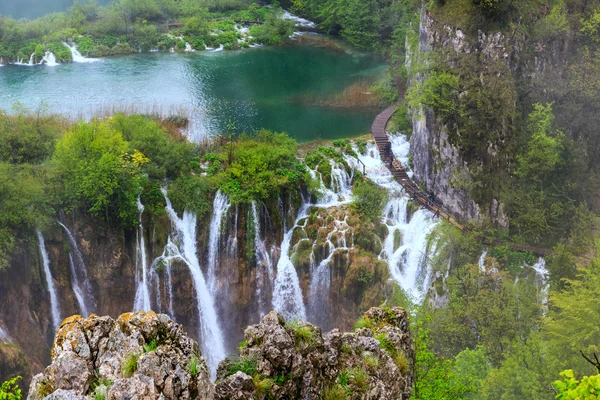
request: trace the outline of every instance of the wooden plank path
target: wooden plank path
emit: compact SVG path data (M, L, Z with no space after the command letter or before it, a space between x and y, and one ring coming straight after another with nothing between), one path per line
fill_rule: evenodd
M418 186L415 182L410 179L404 168L399 160L395 159L388 136L386 132L386 126L392 115L396 111L397 103L382 111L375 119L371 128L371 132L379 151L382 160L395 178L402 186L415 203L428 209L436 215L445 219L461 230L463 230L463 226L454 218L448 213L443 210L442 205L429 198Z
M444 211L442 205L429 198L408 175L399 160L395 159L388 136L386 132L386 127L392 115L396 111L397 103L382 111L375 119L371 128L371 132L379 151L382 160L395 178L402 186L411 199L419 205L433 212L435 216L439 216L445 219L462 231L465 228L456 219L447 212ZM538 255L548 255L552 253L551 249L535 247L526 245L510 244L495 239L491 244L501 246L505 245L513 250L520 251L529 251Z

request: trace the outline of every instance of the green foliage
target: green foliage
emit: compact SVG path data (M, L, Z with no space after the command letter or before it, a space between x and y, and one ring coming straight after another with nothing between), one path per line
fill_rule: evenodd
M205 215L211 210L212 204L209 195L215 191L215 184L213 180L203 176L187 175L183 175L174 181L169 187L169 197L175 210L181 214L185 210L196 213L199 217Z
M243 356L231 361L229 365L229 368L227 372L228 376L234 374L239 371L240 371L250 376L254 376L257 372L257 362L256 358Z
M389 105L395 102L398 98L398 89L394 84L393 80L387 79L383 79L385 80L380 80L371 86L369 90L375 97L379 99L382 104Z
M0 387L0 400L20 400L22 397L22 393L17 383L18 380L22 379L21 375L13 378L2 383Z
M317 336L318 332L314 330L314 328L297 320L291 320L286 322L285 327L293 331L297 347L303 344L309 346L309 348L316 344L317 340Z
M355 387L358 392L363 392L367 389L368 385L369 375L366 370L362 368L353 368L349 370L349 383Z
M369 180L356 181L353 190L353 196L352 209L360 215L366 221L374 222L379 220L381 217L381 212L387 200L387 192L379 187Z
M296 158L297 143L285 134L262 130L252 138L245 136L235 143L231 162L222 174L220 186L221 190L229 196L233 204L249 203L253 200L265 200L278 196L281 189L289 185L298 185L303 179L304 169Z
M133 226L137 224L137 212L136 199L139 192L140 182L140 167L128 151L129 144L125 141L120 133L116 131L106 122L93 121L89 123L83 122L77 124L58 141L56 145L55 158L57 169L64 185L65 197L70 207L84 206L88 211L98 217L110 220L114 215L123 226Z
M375 356L370 354L367 354L363 355L363 361L368 370L372 371L377 369L379 366L379 359Z
M421 327L417 327L417 331L415 341L416 361L413 391L413 399L421 399L425 400L459 398L472 391L472 388L457 380L453 372L453 362L436 355L430 348L429 332Z
M370 319L365 317L360 317L355 324L354 328L355 330L365 328L372 329L375 327L375 323Z
M557 391L556 399L561 400L594 399L600 395L600 374L592 376L584 376L580 381L576 379L573 370L566 370L560 373L564 380L558 380L553 383L553 385Z
M138 360L141 354L137 353L131 353L126 355L122 362L122 373L125 378L131 377L137 371L138 365Z
M95 379L90 385L89 393L93 396L94 400L105 400L108 395L108 390L113 383L111 380L105 379Z
M552 7L548 15L536 22L535 28L535 37L541 39L554 39L568 32L569 29L568 14L564 1L560 0ZM582 26L582 32L584 29Z
M263 24L254 24L250 30L250 35L254 37L257 42L273 45L278 45L287 42L290 36L294 31L295 25L293 21L284 19L281 17L281 13L270 13Z
M189 360L187 365L188 371L192 377L196 377L199 373L205 370L206 370L206 365L204 361L201 364L198 357L194 356Z
M152 339L149 343L143 345L144 351L146 353L152 352L156 350L158 348L158 344L156 339Z
M458 381L462 381L465 385L473 387L473 391L477 392L479 391L483 381L489 376L491 368L490 366L483 347L478 347L474 350L466 348L459 353L455 358L455 363L453 371Z

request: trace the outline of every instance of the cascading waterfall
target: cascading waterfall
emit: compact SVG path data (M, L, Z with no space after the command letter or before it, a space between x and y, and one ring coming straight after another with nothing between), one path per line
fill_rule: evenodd
M75 63L91 63L99 61L101 59L93 58L87 58L82 55L77 49L77 45L76 44L70 45L66 42L62 42L64 46L65 46L70 49L72 56L72 61Z
M0 327L0 343L12 344L13 342L10 336L6 330L1 326Z
M189 42L186 42L185 45L185 52L193 52L195 51L192 47Z
M346 234L350 227L344 217L344 221L334 220L334 229L327 235L326 242L328 249L328 256L320 262L318 266L315 265L314 256L315 245L313 245L313 251L311 254L311 280L309 288L309 292L308 307L311 320L315 322L322 327L327 323L328 315L330 315L329 302L325 300L328 296L331 284L330 264L336 252L350 250L346 238ZM334 238L337 244L337 248L333 242Z
M211 293L214 295L216 291L216 270L219 260L220 244L221 232L223 217L226 216L231 205L227 196L218 190L215 196L213 207L213 212L210 224L208 247L208 257L207 280Z
M213 380L216 376L216 370L218 363L226 357L223 336L219 325L213 298L202 272L197 254L196 237L196 215L188 211L184 211L182 219L178 217L168 197L166 188L161 188L162 192L165 198L167 212L175 230L181 251L179 257L188 267L193 280L200 322L200 332L202 347L202 352L206 358Z
M137 201L137 206L139 213L139 225L137 233L136 250L136 291L133 309L135 311L151 311L150 290L150 285L151 283L148 275L147 258L143 225L143 216L144 208L139 195Z
M238 245L238 222L239 208L236 204L235 210L234 221L234 227L228 239L227 244L228 252L229 256L234 257L237 255Z
M255 239L254 241L256 262L259 268L257 272L257 289L256 296L258 300L260 317L264 316L270 307L265 297L265 293L273 284L274 278L273 263L272 258L266 248L265 240L262 235L258 210L256 201L252 201L251 207L254 229ZM265 282L264 272L266 272L268 278L268 282Z
M331 188L326 188L321 175L319 191L321 195L318 202L314 204L304 201L299 210L298 215L292 228L285 232L281 247L281 255L277 264L277 274L273 294L273 305L276 311L282 314L288 319L299 319L306 320L306 311L297 273L291 259L290 253L291 241L295 229L304 226L300 223L308 216L308 212L311 207L326 208L348 204L351 200L352 191L351 186L353 170L349 175L343 167L332 161ZM313 170L309 169L311 175L315 180L318 174Z
M71 282L73 291L75 294L79 307L80 311L85 317L89 316L95 305L90 284L87 273L87 269L82 256L75 239L68 228L64 224L59 221L59 224L64 230L71 246L71 250L69 254L69 264L71 276Z
M37 233L39 248L42 258L44 273L48 291L50 296L50 304L52 321L54 330L58 329L61 322L60 307L58 298L53 280L50 269L50 263L48 254L45 245L44 237L38 228Z
M296 220L294 226L285 233L281 246L281 255L277 264L277 274L274 287L273 296L273 305L275 310L289 320L294 319L306 320L306 311L301 290L298 276L289 254L292 236L295 229L300 226L300 221L308 216L308 211L310 207L310 203L303 202Z
M347 162L355 168L360 170L364 166L366 176L379 186L387 190L391 197L384 209L382 221L388 228L388 233L380 257L388 262L391 277L404 289L404 291L418 301L422 300L427 288L430 273L427 260L427 236L437 224L432 213L424 209L416 210L409 221L409 213L408 198L401 186L393 177L380 158L378 150L374 143L369 143L363 156L355 146L354 151L358 154L358 161L352 157L346 156ZM404 135L389 135L395 157L404 163L408 163L408 154L409 146ZM397 235L399 235L399 243L397 243Z
M538 261L532 266L536 273L534 281L538 289L538 302L544 306L542 307L546 307L548 299L549 285L548 280L549 276L549 272L546 268L546 263L544 258L539 257Z
M55 55L52 52L46 51L44 56L40 62L40 64L46 64L46 65L51 67L59 65L59 63L57 63Z

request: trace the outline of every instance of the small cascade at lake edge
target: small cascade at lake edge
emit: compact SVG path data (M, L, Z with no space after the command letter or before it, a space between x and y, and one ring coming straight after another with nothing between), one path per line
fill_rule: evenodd
M76 240L67 227L59 221L58 222L64 230L70 243L71 249L69 256L69 264L71 276L71 285L76 297L81 314L86 317L89 316L95 306L95 304L87 273L87 268L84 262L83 257L78 247Z
M40 64L46 64L46 65L51 67L59 65L59 63L57 63L55 55L52 52L46 51L44 56L40 62Z
M143 217L144 207L139 196L138 195L137 206L139 212L139 216L138 220L139 224L137 232L136 249L135 253L136 259L136 291L133 309L133 311L151 311L150 292L150 278L148 275L147 257L144 234L143 223Z
M209 288L214 297L216 290L216 270L218 266L219 260L221 232L223 217L226 216L231 205L227 196L218 189L213 204L213 212L210 224L209 238L208 243L208 255L207 278Z
M72 56L72 61L75 63L91 63L96 62L101 60L97 58L87 58L82 55L77 49L77 45L76 44L70 45L66 42L62 42L64 46L68 47L70 49Z
M216 377L216 370L218 363L226 357L224 346L224 339L219 325L213 298L202 272L197 254L196 235L196 226L197 220L196 215L188 211L184 211L182 219L178 217L168 197L166 188L161 189L165 199L167 213L173 225L179 246L181 259L188 267L192 277L196 296L199 318L202 353L205 357L213 379Z
M44 237L39 229L37 231L38 243L42 261L46 284L50 297L50 306L52 322L54 330L58 329L59 326L62 321L60 314L60 306L53 279L51 274L49 257L45 245Z
M251 208L252 218L254 229L254 240L255 256L257 267L257 276L256 295L258 303L259 314L259 318L261 318L269 312L271 308L271 304L267 304L267 298L264 296L267 291L272 289L274 280L273 262L271 254L267 250L266 245L266 241L261 233L261 225L256 201L252 201ZM265 272L268 278L268 283L265 279Z

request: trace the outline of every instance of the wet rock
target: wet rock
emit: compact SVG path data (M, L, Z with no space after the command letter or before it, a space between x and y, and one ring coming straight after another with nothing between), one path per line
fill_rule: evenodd
M211 382L197 344L184 333L182 326L174 322L167 315L159 315L152 312L125 313L115 320L109 317L100 317L93 315L85 319L80 316L75 316L65 319L56 334L52 350L52 362L44 371L33 379L27 399L55 398L60 399L93 398L98 387L102 387L107 399L212 399L214 395L214 386ZM194 371L188 367L193 360L198 366Z
M322 336L320 329L308 323L294 321L286 322L281 315L272 312L263 318L261 323L248 327L245 331L245 341L237 358L223 361L218 367L216 393L216 399L252 399L259 398L316 399L323 398L325 392L335 386L342 386L351 399L406 399L410 398L413 379L409 372L414 360L413 342L410 336L408 315L402 308L371 308L363 317L368 323L368 327L362 328L353 333L342 333L336 329Z

